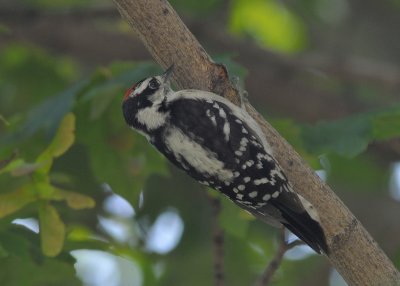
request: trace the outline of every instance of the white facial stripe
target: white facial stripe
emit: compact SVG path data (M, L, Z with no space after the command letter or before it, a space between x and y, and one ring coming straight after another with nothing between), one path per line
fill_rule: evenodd
M145 80L136 87L131 96L132 97L142 93L147 87L149 82L152 78L149 78Z
M218 177L220 181L225 181L230 182L233 177L233 172L224 168L224 163L218 160L213 153L207 151L200 145L186 136L181 130L177 129L172 129L164 140L168 148L172 151L176 158L182 157L184 159L195 169L203 173Z

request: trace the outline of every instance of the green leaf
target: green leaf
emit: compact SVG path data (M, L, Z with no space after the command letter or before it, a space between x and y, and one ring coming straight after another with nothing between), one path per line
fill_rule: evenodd
M400 136L400 106L398 105L384 110L362 113L338 120L326 122L320 122L312 126L308 125L304 126L302 132L302 137L306 146L308 151L315 154L326 153L334 153L348 157L353 157L365 151L369 143L374 140L384 140Z
M36 200L36 199L32 192L30 187L27 185L15 191L3 194L0 194L0 218L2 218L19 210L22 208L26 205Z
M55 189L55 191L50 199L59 201L60 200L65 200L70 208L77 209L93 208L95 205L95 201L90 197L85 195L70 191L67 191L59 189Z
M65 235L65 226L60 217L56 209L48 203L43 203L39 208L39 219L40 227L41 245L43 253L47 256L53 257L59 254L63 247Z
M96 100L92 100L91 105L90 115L90 119L97 119L101 117L104 113L108 107L115 98L115 95L117 95L119 91L122 91L122 85L114 85L116 86L110 85L112 86L108 86L97 93Z
M63 117L72 109L76 95L87 85L87 81L81 81L64 91L54 96L50 97L31 109L24 124L13 133L7 134L4 136L0 137L0 143L10 144L14 144L23 140L31 136L41 129L44 129L48 135L53 135L60 123Z
M399 112L395 112L377 115L372 121L373 135L375 139L380 140L384 140L400 136L400 110Z
M36 170L42 167L44 165L40 163L25 163L23 164L17 168L11 171L11 175L16 176L22 176L31 174Z
M137 64L124 62L124 63L117 62L111 65L107 68L100 68L94 73L83 93L81 100L84 102L99 96L105 91L117 90L118 88L122 89L131 87L135 82L151 75L158 74L162 72L160 68L152 62L144 62ZM122 100L123 92L121 92L121 102Z
M317 169L320 167L319 159L315 154L310 152L306 149L304 141L301 136L302 132L302 126L289 119L270 119L269 121L278 132L288 141L301 156L304 159L314 168Z
M64 57L53 57L45 51L31 45L24 43L16 44L15 41L10 41L9 44L5 43L0 52L0 77L4 85L0 85L0 93L13 97L18 96L19 99L18 104L18 111L26 112L26 108L34 107L34 103L40 101L44 98L48 97L63 89L79 76L79 71L76 64L68 58ZM15 101L7 101L10 103L15 103Z
M46 152L52 157L58 157L67 151L73 143L74 141L75 119L74 113L68 113L63 119L60 124L59 128L52 142L44 152L45 154ZM45 157L47 155L42 155Z
M43 166L43 164L39 163L27 163L22 159L17 159L6 165L4 168L0 169L0 174L9 172L12 176L20 176L27 175L32 173Z
M0 280L2 285L7 286L55 286L53 285L62 286L80 286L83 284L76 276L73 264L62 261L58 259L42 258L38 261L36 261L30 257L26 258L13 255L0 260L0 267L2 270L0 273Z
M0 168L0 174L4 173L11 172L19 168L23 165L26 164L24 160L22 159L17 159L10 162L6 162L4 167Z
M0 232L0 242L2 246L8 254L21 257L27 260L28 260L30 255L29 253L32 249L31 248L32 241L29 240L30 237L26 235L21 235L17 233L15 233L9 229L5 230ZM2 272L1 270L0 273Z
M96 179L100 182L105 182L110 185L113 191L122 195L130 201L135 201L143 187L148 176L155 173L162 174L167 174L166 160L139 134L130 130L126 125L122 116L114 116L121 113L120 101L116 102L114 101L103 115L97 120L91 120L87 117L83 117L78 119L80 123L77 129L77 136L79 143L85 146L90 158L90 166Z
M353 157L364 151L367 147L372 136L372 132L369 119L363 116L328 122L321 122L313 126L304 126L302 134L303 138L309 151L316 153L333 152L343 156Z
M41 163L44 162L46 163L45 166L40 169L40 173L48 173L51 167L53 158L59 157L67 151L72 145L74 143L75 137L74 133L75 129L75 117L73 113L68 113L62 120L55 136L51 143L38 157L36 161Z
M69 228L69 229L67 237L69 241L92 241L95 236L95 234L87 227L79 225L75 225L75 226Z
M47 200L51 198L53 196L55 189L50 183L50 179L47 174L35 174L34 179L34 190L36 195L41 199Z
M372 158L364 154L361 155L356 158L348 158L332 154L328 156L328 158L331 168L328 180L338 186L337 189L343 191L349 190L353 191L370 192L382 192L390 178L390 174L388 169L376 163L376 158Z
M237 0L232 2L229 27L231 32L237 35L242 36L250 35L263 46L279 51L289 53L297 52L304 48L306 43L306 31L302 21L277 1L269 0L270 1L258 0L249 1L243 0Z
M9 254L6 249L5 249L1 243L0 244L0 259L2 259L8 256Z

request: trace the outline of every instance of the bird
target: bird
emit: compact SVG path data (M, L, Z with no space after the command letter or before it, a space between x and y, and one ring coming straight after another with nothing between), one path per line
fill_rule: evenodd
M128 126L142 135L162 154L173 164L200 183L221 192L237 205L275 227L286 227L319 254L328 254L328 249L324 232L322 228L318 212L312 204L294 190L283 170L273 155L273 151L260 127L244 108L237 106L221 96L208 91L189 89L174 91L171 87L170 79L174 69L172 65L161 75L147 77L136 83L124 93L122 105L123 116Z

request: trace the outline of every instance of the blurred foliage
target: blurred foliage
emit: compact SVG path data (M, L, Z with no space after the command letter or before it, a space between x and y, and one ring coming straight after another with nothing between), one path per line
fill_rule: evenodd
M14 192L8 192L0 195L0 218L12 214L22 208L26 205L37 201L39 206L38 212L39 212L40 231L43 253L48 256L54 256L60 253L63 246L65 231L65 226L59 216L58 212L50 203L50 201L66 201L68 206L74 209L90 208L94 207L94 202L91 198L84 195L60 189L51 184L49 174L54 159L64 154L70 147L74 141L75 117L71 113L66 115L61 123L58 131L50 145L39 155L34 163L27 163L22 159L9 159L0 170L0 173L9 173L14 177L30 175L31 179L28 183L24 184Z
M61 72L52 84L37 85L36 80L27 80L23 89L10 88L18 82L9 80L9 97L32 101L32 106L24 105L16 109L1 108L1 113L6 114L0 139L3 145L0 178L3 187L0 196L0 215L5 218L0 227L6 238L17 229L10 222L19 217L35 217L39 219L41 250L37 249L35 256L57 256L53 259L64 261L70 250L78 248L97 248L109 251L136 261L145 273L145 280L154 283L157 279L150 265L161 261L178 259L174 264L166 263L159 283L169 286L172 280L179 281L179 285L193 284L193 277L180 276L176 269L191 271L194 264L203 269L210 264L212 257L209 232L210 214L202 213L195 219L192 211L194 207L192 188L197 185L180 173L169 174L166 162L141 136L128 130L121 115L121 97L125 88L143 77L161 72L153 63L120 63L116 62L106 67L100 67L90 76L71 85L69 72ZM351 174L349 181L362 182L373 192L388 175L367 161L349 160L341 156L355 156L363 152L371 141L387 139L398 135L398 107L393 107L389 110L363 114L332 122L319 123L313 126L299 124L287 119L273 119L272 123L316 169L321 168L319 156L324 153L328 161L331 178L346 181L346 175ZM219 221L226 234L227 268L235 272L240 271L241 265L252 265L233 285L248 285L263 268L274 252L273 239L270 232L261 231L253 218L223 198L223 206ZM100 186L104 182L115 192L127 199L139 213L133 221L139 227L132 231L131 244L120 243L93 224L94 215L105 213L99 208L80 214L80 209L95 206L91 196L100 203L105 198ZM140 246L147 232L139 229L150 229L151 223L169 204L177 207L181 216L189 220L185 225L185 236L175 254L168 259L147 254L146 248ZM24 60L39 56L48 60L42 61L9 61L5 68L16 76L28 77L21 70L31 64L54 75L53 70L59 71L65 60L60 61L35 48L31 50L13 45L13 57L19 52ZM11 234L19 239L0 242L2 256L12 263L21 255L35 261L27 251L37 242L25 241L26 232ZM217 58L243 78L245 70L232 61L228 55ZM212 277L211 267L198 275L199 286ZM38 98L37 104L26 90L44 94L56 94ZM197 190L198 204L207 200L204 190ZM60 263L60 275L72 275L73 271L62 273L65 262ZM145 205L140 207L140 194L144 190ZM188 243L191 248L190 252L195 261L187 260ZM291 263L285 263L283 272L290 273ZM70 210L56 202L63 201L76 211ZM33 153L40 149L44 150L34 160ZM99 235L108 241L108 246L97 239ZM358 180L355 173L342 167L360 171ZM365 174L375 174L369 180L365 181ZM2 52L9 55L11 47L6 47ZM240 255L242 263L232 263ZM11 283L15 277L7 276L7 283ZM25 247L17 247L14 243L23 243ZM281 277L284 285L290 280ZM69 67L77 65L67 60ZM40 140L36 140L42 134L47 135ZM212 190L211 196L218 195Z
M32 7L37 7L45 9L65 9L76 8L89 7L95 4L103 3L103 4L107 3L106 1L102 0L98 1L90 0L85 1L73 0L61 0L57 1L45 0L22 0L23 5L26 5Z
M144 138L127 127L120 112L123 92L136 81L161 72L160 67L148 62L113 62L90 71L76 59L50 53L26 42L17 42L0 46L0 264L3 270L0 274L0 285L81 285L85 280L87 285L94 285L83 277L77 278L76 271L84 259L74 254L74 250L94 250L117 258L119 272L120 286L133 277L126 276L133 268L146 285L212 285L213 278L212 213L208 197L221 197L214 191L204 189L173 167L148 144ZM400 136L400 106L383 107L376 102L382 97L379 89L372 91L361 85L358 91L364 101L370 101L381 109L361 113L337 120L305 124L289 118L267 118L273 125L294 147L313 168L326 171L328 182L338 190L351 190L371 194L386 190L390 175L388 166L367 152L371 143L390 140ZM308 15L331 25L339 24L350 13L347 1L298 1L293 5L285 5L276 0L231 1L228 8L222 0L193 1L175 0L171 3L184 13L200 17L223 8L228 17L227 29L232 33L247 40L252 38L263 47L290 54L301 52L309 46L309 30L306 22L291 8L302 7ZM222 197L222 209L218 221L225 233L225 256L227 285L251 285L273 257L276 247L275 230L262 224L227 200ZM157 218L168 212L174 212L183 219L184 233L173 248L165 253L159 253L147 245ZM285 259L274 280L274 285L297 285L298 281L312 281L316 272L325 270L320 257L305 255L299 260ZM77 1L23 0L21 5L51 10L98 6L98 1ZM239 85L243 86L248 71L232 59L235 54L229 51L213 58L225 64L231 74L239 76ZM124 217L105 207L107 200L118 195L134 209L132 216ZM39 224L39 233L15 222L18 218L32 218ZM12 29L0 23L0 35L12 33ZM123 239L114 232L108 223L124 234ZM112 5L107 1L99 1L103 5ZM333 90L338 84L332 79ZM395 263L400 263L398 251Z
M230 16L230 28L231 32L237 35L249 35L253 37L262 45L271 49L283 52L290 53L298 52L304 48L307 41L307 37L305 29L301 21L293 14L277 1L273 0L266 0L268 1L258 0L249 1L243 0L235 0L232 4Z
M313 126L305 126L302 131L303 139L309 151L320 153L335 153L344 156L353 157L365 151L369 143L373 141L385 140L398 137L400 136L400 106L393 106L381 111L369 112L330 122L320 122Z
M203 15L207 13L212 13L212 11L223 4L223 0L206 0L202 1L192 0L188 0L184 1L180 0L171 0L173 1L169 1L174 8L185 12L190 14L194 16L199 16Z

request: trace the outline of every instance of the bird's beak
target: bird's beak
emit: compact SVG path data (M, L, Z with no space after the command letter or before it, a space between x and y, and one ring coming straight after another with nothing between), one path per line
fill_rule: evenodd
M174 64L172 64L164 73L162 76L163 83L167 83L170 79L171 76L173 72L174 66Z

